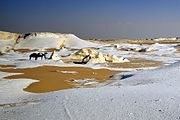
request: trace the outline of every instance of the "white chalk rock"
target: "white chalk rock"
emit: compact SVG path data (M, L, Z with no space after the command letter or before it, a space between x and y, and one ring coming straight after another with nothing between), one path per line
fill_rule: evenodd
M92 63L106 63L107 61L105 59L104 55L102 53L98 53L95 57L96 58L93 58L89 61Z
M55 61L62 59L61 58L56 51L54 51L52 56L52 60L56 60Z
M107 62L113 63L117 63L128 62L130 61L122 57L120 58L115 55L104 54L96 51L96 50L88 48L83 48L85 49L82 49L77 52L70 57L71 58L75 60L77 60L81 61L85 56L89 55L91 56L91 60L88 62L95 63L109 63Z
M3 54L8 52L14 48L11 46L5 46L1 48L3 49L0 50L1 54L2 52Z

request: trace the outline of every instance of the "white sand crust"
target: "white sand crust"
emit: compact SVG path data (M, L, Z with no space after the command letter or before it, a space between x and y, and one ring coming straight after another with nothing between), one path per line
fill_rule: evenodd
M11 101L6 96L1 102L5 106L1 105L0 114L1 118L6 119L25 119L29 120L36 119L42 120L44 119L55 120L59 119L66 120L70 119L77 120L90 120L94 119L96 120L103 119L110 120L115 119L142 120L147 120L151 119L162 120L172 120L179 119L180 115L179 113L180 109L180 80L180 76L179 72L180 68L180 63L173 64L174 65L159 69L155 70L149 70L139 73L127 73L123 76L131 74L131 77L120 80L122 78L122 74L116 75L114 76L117 80L113 83L107 86L102 87L98 88L76 89L66 90L43 94L36 94L22 93L21 97L14 92L10 94L7 87L6 91L7 96L16 97L18 103L14 103L15 99ZM17 84L4 83L4 86L8 86L10 87Z

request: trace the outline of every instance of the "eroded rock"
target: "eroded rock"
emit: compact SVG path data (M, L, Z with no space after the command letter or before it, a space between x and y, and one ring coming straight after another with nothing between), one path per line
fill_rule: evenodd
M85 56L89 55L91 56L91 60L88 62L95 63L116 63L129 62L129 60L125 58L121 57L122 58L117 57L116 55L104 54L100 52L97 52L96 50L89 48L86 48L82 49L73 54L74 55L69 56L69 59L78 60L76 61L81 61Z

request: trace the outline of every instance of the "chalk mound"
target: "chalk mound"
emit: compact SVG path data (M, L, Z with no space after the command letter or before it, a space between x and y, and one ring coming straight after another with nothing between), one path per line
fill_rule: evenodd
M99 52L96 51L96 50L89 48L83 48L85 49L81 49L75 53L70 56L69 55L69 59L71 59L75 61L80 61L84 58L89 55L91 56L91 58L89 62L94 63L118 63L129 62L129 60L125 58L122 57L120 58L115 55L106 54Z
M42 32L40 33L30 33L26 34L21 38L17 40L17 45L16 43L15 49L40 49L38 50L52 48L60 49L64 47L69 48L82 48L91 46L95 46L97 44L89 42L81 39L72 34L66 34L56 33Z
M62 42L62 44L61 45L66 47L69 48L78 48L79 49L87 47L96 47L98 44L93 43L79 38L73 34L62 34L58 33L59 37Z
M19 34L7 32L4 32L0 31L0 53L5 53L11 50L20 50L24 49L29 50L38 50L42 51L46 49L58 49L65 48L76 49L80 49L86 47L93 47L97 46L97 44L84 40L83 40L72 34L50 33L52 32L38 32L23 34Z

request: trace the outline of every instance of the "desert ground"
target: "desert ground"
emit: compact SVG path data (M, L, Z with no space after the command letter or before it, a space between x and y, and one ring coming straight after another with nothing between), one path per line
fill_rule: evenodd
M180 110L180 73L179 75L180 65L179 61L180 59L180 41L178 40L141 40L134 39L100 40L93 39L87 40L83 40L72 34L51 33L47 32L24 34L19 34L0 31L0 36L0 119L3 120L58 120L98 120L102 119L109 120L115 119L120 120L180 120Z

